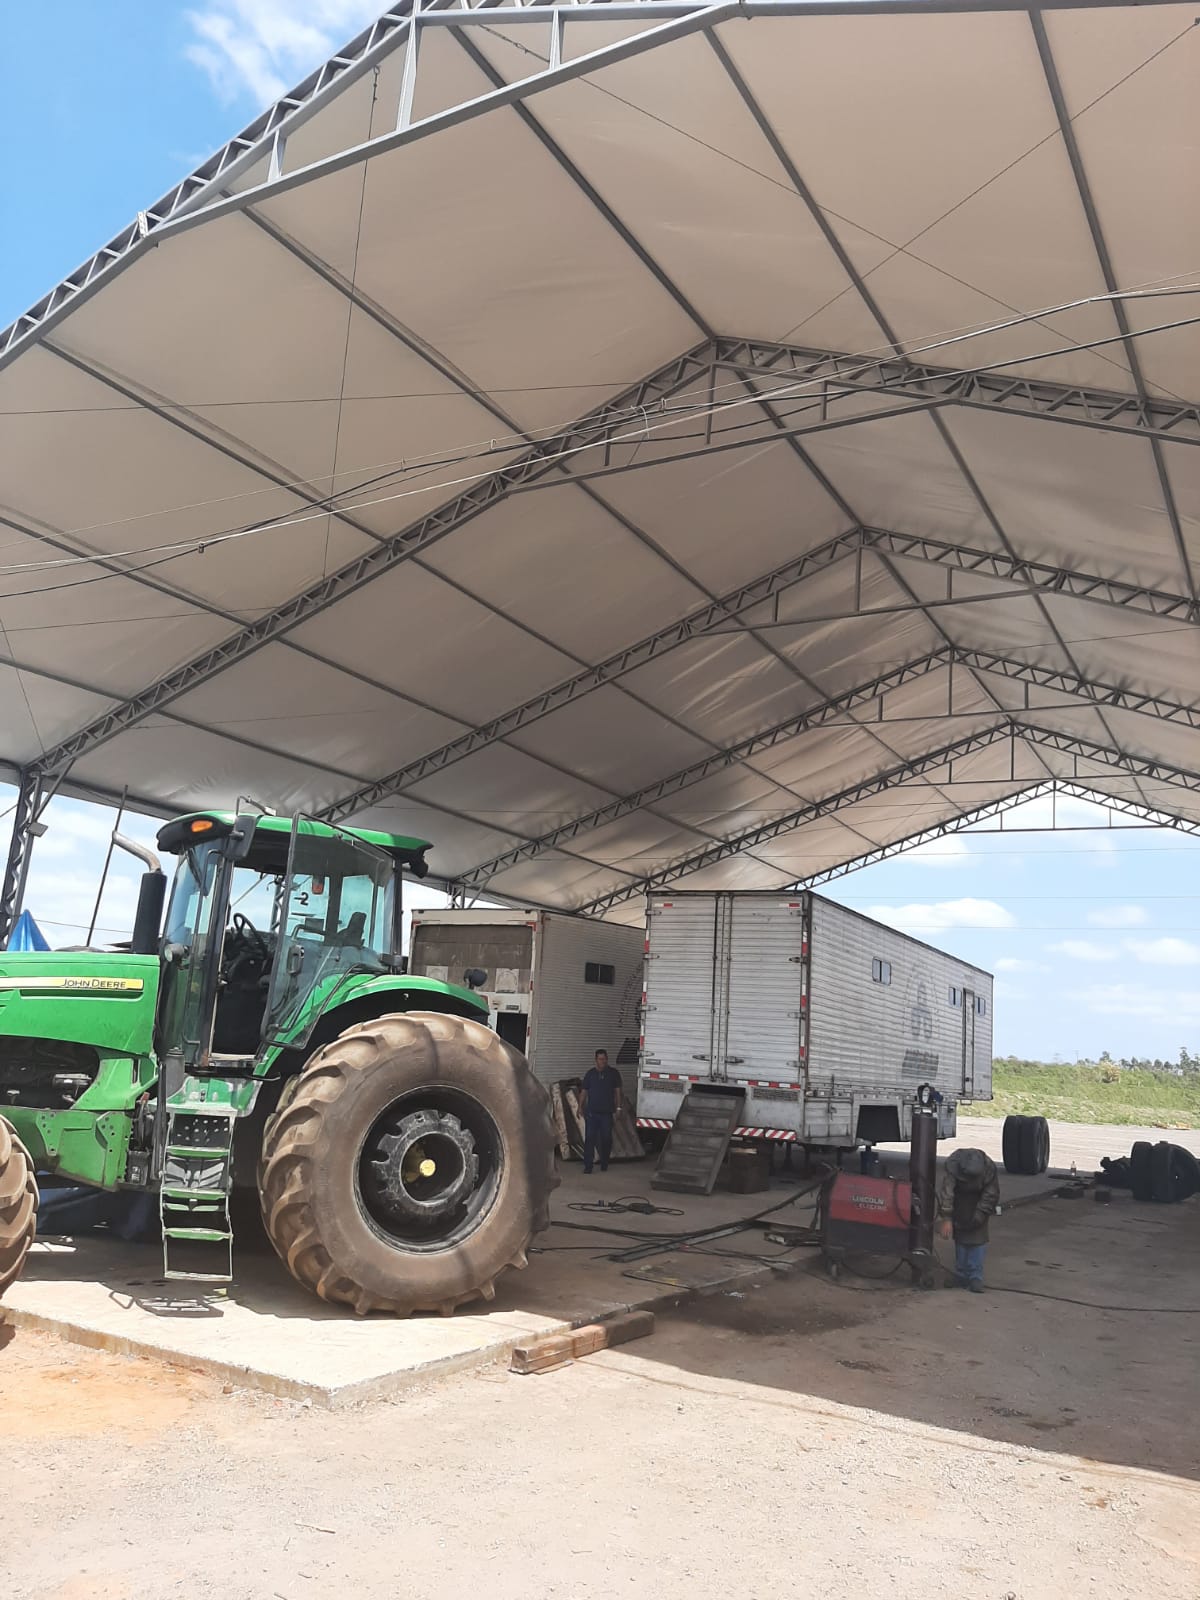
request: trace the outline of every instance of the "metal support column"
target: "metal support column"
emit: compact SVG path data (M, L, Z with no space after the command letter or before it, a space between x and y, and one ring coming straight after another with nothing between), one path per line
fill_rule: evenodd
M21 909L42 793L42 774L34 769L26 769L21 772L0 902L0 949L4 948Z

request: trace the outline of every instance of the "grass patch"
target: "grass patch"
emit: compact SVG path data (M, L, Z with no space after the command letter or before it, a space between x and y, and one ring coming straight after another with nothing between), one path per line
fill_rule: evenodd
M997 1060L993 1067L993 1101L961 1103L962 1114L1002 1118L1009 1114L1041 1115L1068 1123L1200 1127L1200 1074L1190 1073L1182 1077L1163 1072L1106 1068L1094 1064L1062 1065Z

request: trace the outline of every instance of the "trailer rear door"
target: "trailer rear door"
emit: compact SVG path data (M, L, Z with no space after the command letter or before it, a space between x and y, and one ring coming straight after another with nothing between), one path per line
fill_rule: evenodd
M801 1079L802 1001L806 951L806 926L804 896L729 895L730 930L725 1018L719 1069L731 1080L750 1079L762 1082L794 1083Z
M716 1006L714 989L715 969L716 897L708 894L652 895L648 909L648 957L646 962L643 1066L651 1071L693 1078L712 1076Z

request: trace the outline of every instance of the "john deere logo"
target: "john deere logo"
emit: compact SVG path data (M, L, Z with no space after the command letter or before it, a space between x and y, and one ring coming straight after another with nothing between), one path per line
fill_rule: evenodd
M0 978L0 991L20 991L31 994L44 993L102 993L141 994L145 988L143 979L82 975L58 975L32 976Z

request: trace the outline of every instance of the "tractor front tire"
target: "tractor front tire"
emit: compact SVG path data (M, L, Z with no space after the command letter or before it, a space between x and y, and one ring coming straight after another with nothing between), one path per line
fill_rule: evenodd
M549 1097L520 1054L480 1022L437 1013L403 1013L355 1025L314 1055L285 1091L264 1132L258 1182L263 1219L273 1247L297 1280L327 1301L348 1305L358 1313L438 1311L447 1315L464 1302L493 1298L495 1280L508 1266L524 1267L531 1237L549 1226L549 1196L557 1181Z
M8 1121L0 1116L0 1297L19 1276L34 1238L39 1197L32 1160Z

